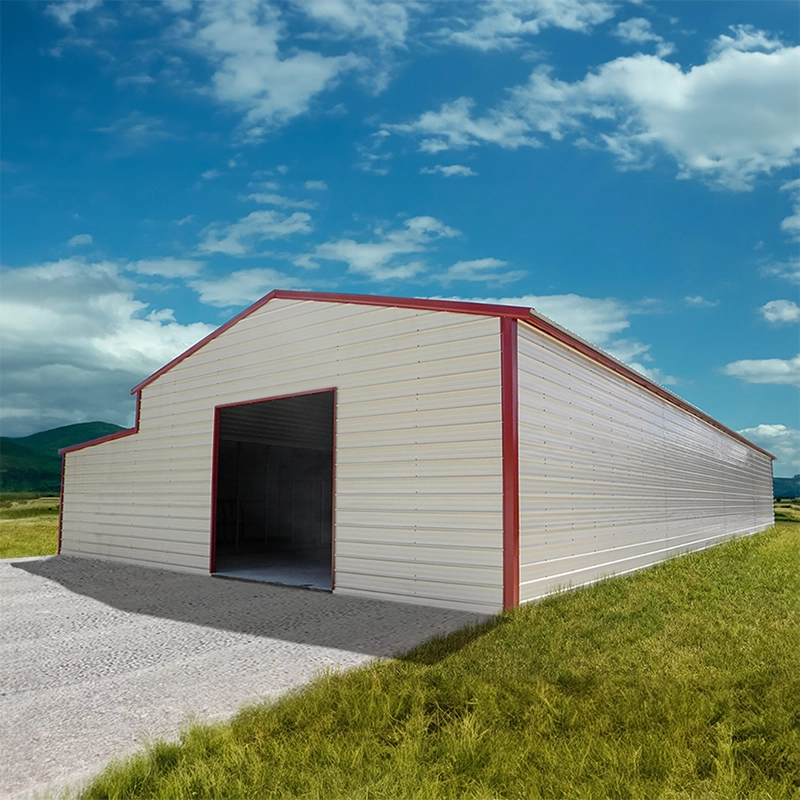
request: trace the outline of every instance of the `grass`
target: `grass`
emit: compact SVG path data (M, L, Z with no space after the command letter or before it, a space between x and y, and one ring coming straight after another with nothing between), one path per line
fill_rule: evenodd
M55 554L57 550L58 538L59 497L42 497L32 493L5 493L0 498L0 558L24 557Z
M783 499L775 500L774 505L775 522L786 521L800 522L800 497L793 499Z
M164 798L491 798L800 798L800 525L785 521L761 535L739 539L635 574L556 596L419 647L398 660L380 662L344 675L325 674L303 691L274 703L244 709L229 723L188 728L177 743L157 742L130 760L112 765L85 791L83 798Z

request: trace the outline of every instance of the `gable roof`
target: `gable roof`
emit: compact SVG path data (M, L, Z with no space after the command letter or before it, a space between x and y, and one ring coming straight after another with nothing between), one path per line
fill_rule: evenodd
M775 456L756 445L673 393L531 308L473 302L314 292L286 290L273 290L142 381L130 391L139 395L143 389L181 362L245 318L275 299L348 304L387 307L477 315L516 320L532 327L587 357L750 447L774 460Z

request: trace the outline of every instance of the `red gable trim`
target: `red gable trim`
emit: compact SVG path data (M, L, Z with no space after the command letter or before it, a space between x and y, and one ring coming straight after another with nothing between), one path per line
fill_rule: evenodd
M130 393L138 393L136 426L130 430L59 450L63 453L133 434L138 431L138 419L141 390L240 321L275 299L336 303L447 312L497 317L501 319L520 320L590 358L645 389L669 402L773 460L774 456L674 394L663 388L530 308L458 301L436 300L282 290L273 290L211 333L134 387Z
M59 449L58 453L62 455L66 453L76 451L109 441L126 437L137 433L139 429L140 414L141 406L141 393L137 393L136 400L135 423L132 428L127 429L88 441L76 444Z
M402 308L433 311L444 311L496 317L526 318L530 317L530 308L454 301L403 298L380 296L339 294L283 290L273 290L201 340L144 380L132 389L131 394L139 391L224 332L274 299L279 299Z

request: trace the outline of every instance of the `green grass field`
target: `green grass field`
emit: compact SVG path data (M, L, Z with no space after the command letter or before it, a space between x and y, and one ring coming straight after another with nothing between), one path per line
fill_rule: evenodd
M4 558L49 555L57 553L58 533L59 498L50 496L41 497L32 493L5 493L0 496L0 558Z
M83 798L269 798L800 798L800 524L782 521L775 528L634 574L547 599L421 647L398 660L381 662L345 675L327 674L303 691L272 704L245 709L229 724L192 727L175 743L156 743L130 761L110 767L85 793Z

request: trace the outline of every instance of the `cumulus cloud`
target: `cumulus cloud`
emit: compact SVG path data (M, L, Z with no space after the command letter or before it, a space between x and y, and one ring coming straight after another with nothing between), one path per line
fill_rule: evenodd
M140 149L159 141L178 138L175 135L165 130L162 121L155 117L145 115L138 111L134 111L106 127L97 128L98 132L106 133L116 138L123 144L132 149Z
M79 234L74 236L67 241L67 246L72 247L80 246L85 245L92 244L93 238L91 234Z
M349 273L363 276L378 281L412 278L426 271L427 267L423 260L409 257L427 251L437 239L457 237L461 232L430 216L420 216L406 220L402 228L386 231L381 227L374 229L372 241L358 241L348 238L333 240L317 246L313 253L299 259L297 263L307 267L313 267L318 259L347 263Z
M515 48L521 46L527 37L536 35L546 28L555 27L588 34L594 26L613 18L615 11L615 4L606 0L485 0L462 7L461 12L469 15L457 29L446 28L440 33L452 42L484 51Z
M210 63L214 71L211 80L210 91L219 102L238 108L244 115L243 125L250 140L258 141L270 130L307 111L314 97L334 86L343 74L362 65L364 61L352 53L328 57L314 51L297 47L281 52L281 42L286 36L285 27L276 8L263 3L242 3L231 0L200 4L200 14L197 23L186 22L175 28L175 33L185 45L202 54Z
M744 52L758 51L769 52L781 49L783 45L780 40L772 36L768 33L748 24L732 25L727 28L732 34L721 34L712 44L711 53L716 56L729 50L736 50Z
M791 385L800 386L800 354L792 359L781 359L777 358L756 360L742 360L730 363L721 369L724 374L735 377L748 383L763 384Z
M751 441L776 456L775 473L779 472L788 477L800 473L800 430L790 428L781 424L760 424L753 427L745 428L737 432Z
M800 178L786 183L781 186L781 191L786 191L793 194L793 213L781 222L781 229L785 231L793 240L800 241Z
M221 253L233 256L245 256L251 254L256 244L261 241L277 239L300 233L311 232L310 215L303 212L295 212L289 216L276 211L256 211L232 224L214 223L203 230L205 238L198 246L198 250L205 253Z
M308 190L315 191L324 191L328 190L328 186L326 182L322 180L309 180L304 183L304 187Z
M526 275L525 271L513 270L503 270L507 265L506 261L490 257L476 260L460 261L451 266L447 271L437 276L436 279L446 284L457 281L484 282L490 284L503 284L513 282L520 279Z
M100 419L125 425L131 422L130 388L214 329L202 323L179 324L170 309L153 309L136 297L136 284L120 275L117 265L110 262L90 262L73 257L64 260L3 271L3 291L0 300L0 334L3 340L3 435L23 435L37 430L75 422Z
M510 148L537 144L537 134L559 140L572 135L576 144L604 149L613 154L621 168L645 168L654 154L667 154L677 165L679 178L697 177L709 183L733 190L748 190L758 176L767 175L800 163L800 102L796 77L800 70L800 47L779 46L769 52L743 49L743 43L716 51L707 61L686 70L655 55L638 54L609 61L575 82L555 78L552 69L544 65L535 68L526 84L511 89L505 101L479 115L474 113L474 101L465 97L443 105L440 110L425 112L415 121L385 127L420 138L420 151L433 152L489 144Z
M78 14L92 9L102 4L103 0L60 0L60 2L49 4L46 9L47 14L64 27L72 27L74 17Z
M795 257L783 262L779 261L767 261L761 265L760 270L761 275L781 278L794 283L800 283L800 257Z
M466 177L475 176L478 174L470 168L466 166L456 164L454 165L436 165L432 168L428 167L423 167L420 171L421 174L440 174L445 177Z
M626 364L648 378L664 385L678 383L677 378L667 374L652 365L649 345L623 335L631 326L631 317L639 311L617 298L594 298L571 294L558 295L530 295L496 298L470 298L476 302L496 303L515 306L530 307Z
M299 282L295 279L270 268L258 268L233 272L219 279L209 280L201 279L189 281L189 286L199 294L201 302L218 307L248 305L275 288L289 289L299 287Z
M800 307L796 302L781 299L768 302L763 306L758 309L764 319L773 324L783 324L792 323L800 321Z
M393 0L315 0L296 0L295 5L311 18L326 25L333 32L374 40L384 47L400 47L404 45L409 23L408 14L410 4Z
M443 104L439 111L426 111L414 122L383 126L387 130L421 137L420 148L423 152L434 153L451 149L461 149L481 144L494 144L507 149L516 149L522 146L541 146L530 134L531 126L516 114L494 109L483 116L474 118L472 113L475 103L471 98L462 97L452 102Z
M611 33L625 43L638 45L652 42L657 45L657 54L662 57L670 54L675 50L674 45L668 43L659 35L653 32L651 24L646 18L634 17L619 23Z

